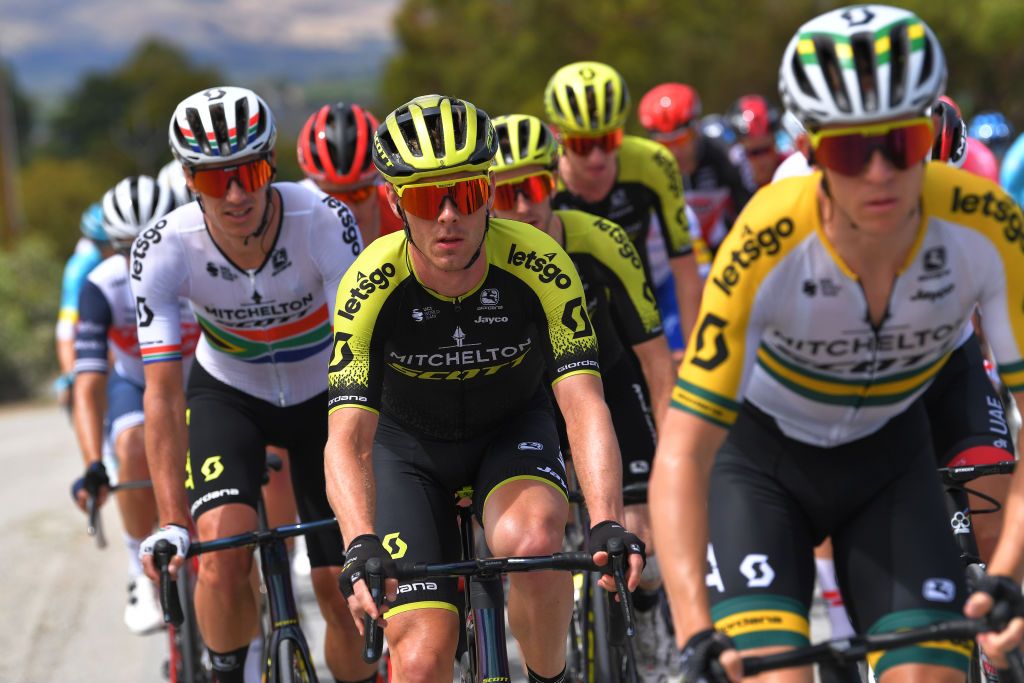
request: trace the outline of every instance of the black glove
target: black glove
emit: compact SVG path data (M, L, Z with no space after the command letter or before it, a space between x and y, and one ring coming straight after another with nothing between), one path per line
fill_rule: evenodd
M728 678L718 660L719 655L726 650L735 648L733 641L724 633L711 629L705 629L691 636L683 648L681 657L682 665L683 683L729 683Z
M104 463L97 461L90 464L86 469L85 474L74 481L71 487L71 495L72 499L77 501L77 494L84 488L90 495L94 497L98 496L101 488L110 486L110 481Z
M976 583L975 591L987 593L993 600L994 604L986 618L996 630L1003 630L1012 618L1024 616L1024 596L1019 585L1009 577L997 575L990 575L986 574Z
M395 562L382 544L378 536L371 534L365 534L355 538L351 543L346 552L346 560L339 578L339 589L346 599L354 594L354 583L364 579L366 561L372 558L380 558L385 578L395 578Z
M624 529L618 522L607 520L597 524L590 529L587 547L587 552L593 554L600 551L607 551L607 542L613 538L621 538L627 554L639 554L643 560L645 567L646 561L645 543L634 534Z

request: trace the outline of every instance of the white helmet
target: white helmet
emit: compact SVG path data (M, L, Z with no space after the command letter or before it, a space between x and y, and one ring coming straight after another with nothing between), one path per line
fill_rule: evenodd
M187 185L185 174L181 163L176 160L172 160L162 167L157 177L157 182L160 186L162 192L167 192L172 199L171 209L194 201L194 196Z
M906 10L884 5L856 5L827 12L804 24L788 44L780 66L779 89L784 106L807 127L838 123L865 123L923 114L933 105L945 88L946 64L941 46L930 28L914 14Z
M203 90L183 100L176 108L169 125L169 140L172 153L182 163L189 166L224 163L247 157L272 153L276 139L276 128L272 113L264 101L250 89L225 86Z
M105 193L102 201L104 228L114 248L122 248L130 245L137 235L173 208L171 194L163 191L157 181L146 175L126 177Z

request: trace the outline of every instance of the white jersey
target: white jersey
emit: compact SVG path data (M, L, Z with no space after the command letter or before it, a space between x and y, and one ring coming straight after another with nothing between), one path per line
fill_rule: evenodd
M339 281L363 247L355 217L344 204L322 193L313 193L293 183L276 183L272 186L281 196L283 214L277 235L262 266L248 271L237 266L213 243L198 202L178 208L138 237L132 249L131 284L136 300L138 333L144 364L181 358L177 297L188 298L202 331L195 360L216 379L250 395L283 407L298 404L326 391L328 364L332 338L331 319Z
M143 365L137 336L135 304L128 283L129 266L125 256L116 254L106 259L90 272L82 287L79 306L79 319L75 329L75 372L108 372L108 356L113 355L115 373L139 386L144 386ZM186 377L199 336L199 327L186 300L179 298L179 314L181 329L183 371Z

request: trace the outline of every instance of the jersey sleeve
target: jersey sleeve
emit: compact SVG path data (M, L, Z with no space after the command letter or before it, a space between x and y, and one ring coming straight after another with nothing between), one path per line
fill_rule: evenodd
M649 187L654 195L653 209L663 233L663 238L670 258L686 255L692 251L689 225L686 213L682 178L676 161L668 149L658 143L650 142L652 151L650 159L650 170L646 175Z
M173 232L167 229L167 220L161 220L153 227L140 234L133 244L131 253L129 283L135 300L137 329L141 355L144 364L182 359L181 325L179 296L185 295L184 288L187 275L187 267L180 243Z
M56 339L65 341L70 340L74 337L74 328L79 316L78 309L81 289L89 273L101 262L102 258L98 249L76 251L69 259L66 264L63 272L60 304L56 329Z
M75 373L91 372L106 373L108 369L108 334L112 321L112 313L109 303L100 288L91 281L87 280L82 286L78 306L78 322L75 327L74 338L75 361L74 368Z
M643 266L634 246L625 231L618 225L603 218L595 217L590 225L586 226L592 247L589 251L598 262L604 275L614 315L621 325L626 341L631 345L642 343L663 333L662 323L653 292L644 272Z
M329 309L333 309L335 300L342 277L364 248L356 218L347 205L326 194L317 192L318 200L313 208L313 218L310 222L310 238L308 242L311 258L322 274L325 292L325 298Z
M410 273L404 253L405 237L397 234L376 239L344 273L337 290L334 311L334 336L328 371L328 414L345 407L355 407L379 413L382 394L385 340L389 338L389 327L394 316L388 315L387 304Z

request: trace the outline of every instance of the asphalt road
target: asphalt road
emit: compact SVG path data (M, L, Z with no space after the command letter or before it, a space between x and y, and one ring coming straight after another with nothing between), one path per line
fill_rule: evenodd
M0 604L0 683L96 683L162 682L161 668L166 655L166 635L132 636L121 620L126 597L126 552L121 544L122 532L113 505L106 506L103 517L109 546L100 551L85 530L85 517L71 503L67 489L82 467L70 424L56 406L22 406L0 410ZM322 662L323 625L307 582L300 579L296 589L305 631L320 662L321 680L331 680ZM811 626L815 639L825 636L822 603L816 602ZM510 642L510 656L517 658L517 648ZM522 671L518 662L512 663L513 672Z

